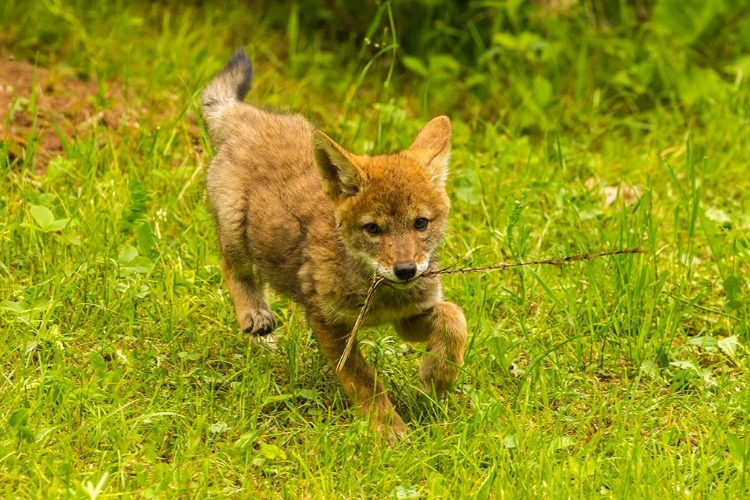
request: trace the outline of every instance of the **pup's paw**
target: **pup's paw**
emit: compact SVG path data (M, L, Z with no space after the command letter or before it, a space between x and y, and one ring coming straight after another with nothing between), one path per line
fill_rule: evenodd
M435 396L440 396L445 393L458 376L459 370L455 365L447 361L428 352L423 359L419 372L422 390L425 394Z
M275 317L271 311L267 309L247 310L240 317L240 327L243 332L262 337L268 335L275 330L277 325Z
M393 446L405 438L409 431L408 427L397 413L395 411L390 415L374 420L371 425L373 430L391 446Z

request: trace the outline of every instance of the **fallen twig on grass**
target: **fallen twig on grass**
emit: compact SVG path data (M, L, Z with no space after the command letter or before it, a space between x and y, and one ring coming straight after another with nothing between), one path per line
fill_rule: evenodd
M569 256L511 263L503 263L472 268L442 269L426 272L419 277L429 277L446 274L462 274L487 272L532 265L552 265L560 268L564 265L573 262L590 261L598 258L619 255L644 253L643 249L637 248L612 251L604 251L592 253L585 253ZM353 347L356 336L370 305L377 288L384 283L387 279L374 275L363 304L348 339L344 350L336 366L336 371L341 371Z

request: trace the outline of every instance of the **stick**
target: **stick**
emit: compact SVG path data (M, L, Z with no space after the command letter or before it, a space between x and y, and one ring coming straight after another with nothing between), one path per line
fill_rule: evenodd
M336 366L336 371L340 371L343 367L353 347L355 338L370 304L375 291L383 282L385 278L374 275L366 296L365 301L356 320L351 332L344 350Z
M432 277L445 274L463 274L504 270L511 268L534 265L552 265L560 268L564 265L573 262L590 261L598 258L619 255L644 253L644 249L636 248L613 251L603 251L595 253L585 253L569 256L511 263L504 263L471 268L449 269L443 269L428 271L422 274L419 278L426 277ZM359 329L368 310L375 292L379 286L383 284L385 278L374 275L366 295L365 300L349 336L344 350L336 366L336 371L340 371L343 367L351 352Z
M428 277L445 274L466 274L474 272L485 272L497 270L504 270L509 268L533 265L552 265L557 267L561 267L565 264L573 262L588 261L603 257L626 254L630 254L645 253L641 248L635 249L626 249L622 250L593 253L586 253L563 257L511 263L504 263L473 268L444 269L425 272L422 276Z

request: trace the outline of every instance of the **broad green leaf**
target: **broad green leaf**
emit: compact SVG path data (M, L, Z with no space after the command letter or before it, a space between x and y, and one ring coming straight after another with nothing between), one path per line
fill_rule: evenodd
M82 241L79 234L67 234L62 236L62 240L72 245L79 246L81 245Z
M727 307L734 309L738 309L742 306L740 299L742 292L742 284L739 278L733 275L727 277L724 281L723 285L726 296Z
M709 386L716 386L718 385L715 378L712 373L710 369L701 369L700 372L702 377L705 384Z
M491 487L494 482L496 474L496 469L494 465L482 483L477 493L476 498L478 500L487 500L490 496Z
M559 436L561 437L556 437L551 440L547 448L550 452L556 451L567 448L574 445L575 441L572 437L568 436Z
M739 344L738 336L731 336L722 339L718 341L718 346L727 356L734 357L736 354L737 348Z
M127 264L133 261L139 254L138 250L134 246L128 245L121 250L118 259L121 264Z
M44 231L48 231L50 227L53 223L55 221L55 217L52 211L47 208L43 206L36 205L32 205L29 209L30 214L38 226Z
M575 477L583 475L593 475L597 470L597 461L595 457L578 457L571 455L568 459L568 466Z
M734 465L740 472L744 472L745 464L746 466L747 454L745 440L741 439L735 435L727 432L727 442L731 458Z
M265 406L269 404L280 402L293 398L295 396L292 394L280 394L282 395L268 396L264 397L262 401L262 406Z
M544 108L551 102L553 93L552 84L546 79L536 75L533 80L533 91L535 100L538 105Z
M700 368L691 361L683 360L677 360L670 363L670 365L675 367L679 369L691 371L698 373L700 373Z
M503 437L503 443L506 448L510 449L517 448L518 446L518 435L514 433Z
M421 76L425 77L429 76L429 71L427 67L422 60L416 57L410 56L405 56L402 58L402 62L405 67L411 71Z
M68 218L64 218L62 219L58 219L52 222L48 228L47 229L48 232L51 232L60 231L66 228L69 224L69 220Z
M695 345L700 347L703 349L714 349L718 346L718 342L715 338L708 336L703 336L699 337L692 337L687 340L690 345Z
M0 310L5 310L17 314L21 314L27 312L27 307L25 307L23 303L10 301L4 301L0 306Z
M396 498L400 500L411 499L416 499L420 497L419 491L414 486L410 485L401 485L396 488Z
M271 444L264 443L260 443L260 454L265 458L270 460L274 460L279 459L286 460L286 453L282 449L275 445Z
M154 248L156 241L155 237L152 231L151 226L146 220L142 223L137 225L134 229L138 249L140 253L150 259L154 259L158 256L158 252Z
M659 369L656 363L650 360L644 360L641 364L640 369L643 373L652 378L655 378L659 376Z
M140 256L135 258L129 262L125 265L120 267L120 276L127 276L133 274L148 274L153 268L153 262L149 259L145 257Z
M214 434L219 434L223 433L227 431L229 427L227 423L223 422L217 422L210 425L208 431L209 429L209 433Z
M54 299L45 299L34 302L33 304L7 301L1 304L0 305L0 310L5 310L17 314L25 314L33 312L47 312L55 303Z
M710 103L726 99L733 91L732 86L723 80L713 69L701 67L691 63L686 64L682 75L675 81L679 96L686 104L691 105L702 103Z
M428 62L431 73L445 73L450 74L457 73L461 68L461 63L453 57L447 54L437 54L429 56Z
M15 428L20 428L25 426L28 422L28 410L25 408L21 408L14 411L11 415L8 420L8 426Z
M724 248L722 239L713 220L708 217L705 212L701 210L698 214L699 219L710 248L714 256L718 260L722 260L724 253Z
M234 446L241 449L247 447L253 443L262 433L262 429L257 429L250 432L243 433L239 438L234 444Z
M526 31L516 35L501 31L494 34L492 40L494 44L509 50L523 52L541 50L549 43L535 33Z
M593 209L583 209L578 211L578 214L581 221L585 221L595 219L603 215L604 214L601 210L592 208Z
M305 399L312 401L316 401L319 400L319 396L316 392L309 389L301 389L296 392L296 396Z
M720 227L731 227L732 220L726 212L716 208L712 207L705 210L706 217L719 224Z
M224 382L224 376L219 373L215 371L211 370L207 370L200 376L206 383L213 384L220 384Z

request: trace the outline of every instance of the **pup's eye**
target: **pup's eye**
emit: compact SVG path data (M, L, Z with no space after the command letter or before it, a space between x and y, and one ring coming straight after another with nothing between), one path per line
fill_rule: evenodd
M426 229L429 221L425 218L424 217L420 217L415 220L414 225L415 230L420 231L422 231Z
M363 229L368 233L373 236L381 234L382 230L381 229L377 224L373 223L368 223L363 226Z

